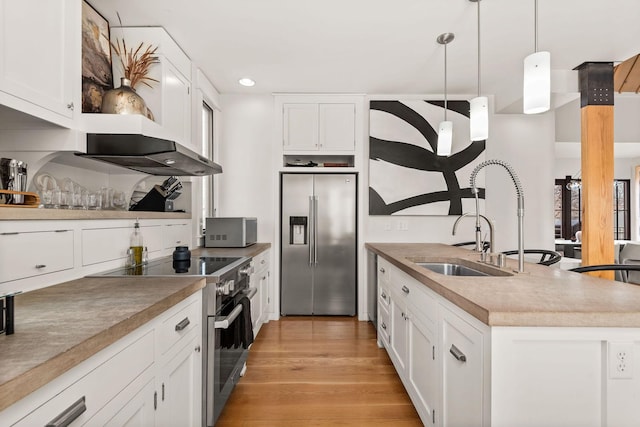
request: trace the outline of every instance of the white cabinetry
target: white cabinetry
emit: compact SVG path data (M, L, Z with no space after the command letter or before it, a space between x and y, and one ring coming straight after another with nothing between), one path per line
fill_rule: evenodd
M2 256L0 256L0 283L18 279L42 275L74 268L74 231L67 229L51 229L46 226L38 230L24 232L10 230L0 231L0 248L2 248Z
M447 302L425 286L384 259L379 257L378 262L378 320L379 343L384 345L424 425L455 426L479 426L490 425L487 403L488 389L486 374L489 364L487 350L488 328L481 330L471 325L467 315Z
M74 0L52 0L48 1L28 0L17 1L11 0L0 0L0 7L0 98L0 103L43 119L67 127L71 127L75 109L82 109L78 103L81 68L80 28L81 24L81 2Z
M268 311L270 300L269 296L270 292L270 250L266 250L253 258L251 262L254 270L250 277L250 288L253 295L251 299L251 313L254 335L257 336L262 324L268 322Z
M191 62L189 58L162 27L117 27L111 29L111 36L112 40L124 38L128 46L137 46L142 42L145 46L152 45L158 48L156 53L159 59L159 63L150 67L149 77L156 79L159 82L150 82L152 88L142 85L136 86L136 91L144 100L153 113L155 122L161 126L166 139L170 139L191 147ZM114 81L118 83L123 72L118 67L114 65ZM114 64L118 63L116 58Z
M483 338L482 333L448 309L441 307L442 361L443 376L442 385L442 426L453 426L481 425L483 418L483 367L485 362L483 358Z
M158 411L155 426L198 426L201 420L202 361L201 356L202 322L202 299L191 299L186 306L168 312L161 326L157 328L159 356L158 379L156 387Z
M351 151L355 150L356 126L356 105L352 103L285 103L283 107L283 146L285 151Z
M201 337L202 331L201 317L202 295L198 292L118 341L93 356L7 409L0 414L0 424L24 427L48 424L62 416L70 416L72 426L88 425L133 426L198 426L201 419ZM189 327L174 331L176 336L168 341L158 340L155 335L171 336L164 330L169 327L175 328L174 318L190 319ZM158 341L172 343L163 355Z
M94 220L0 221L0 248L12 248L1 252L0 261L0 293L31 290L124 266L135 219L115 219L113 220ZM150 260L163 256L171 255L177 245L190 245L191 219L140 219L141 230Z

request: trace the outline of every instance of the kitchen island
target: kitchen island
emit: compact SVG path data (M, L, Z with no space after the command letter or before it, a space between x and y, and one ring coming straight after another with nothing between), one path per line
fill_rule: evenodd
M379 341L387 350L425 424L437 425L534 426L544 425L565 426L614 426L635 425L640 417L640 411L635 402L640 393L640 287L527 263L524 273L516 273L517 260L509 260L505 269L478 263L479 254L468 250L440 244L368 243L366 248L378 255L378 321ZM450 276L437 273L415 264L426 261L455 263L483 271L490 276Z

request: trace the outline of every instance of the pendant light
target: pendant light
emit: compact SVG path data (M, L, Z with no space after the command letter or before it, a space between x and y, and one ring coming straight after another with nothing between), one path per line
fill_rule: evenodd
M468 1L477 3L477 23L478 35L477 39L478 43L478 53L477 57L478 63L477 67L478 81L477 85L478 89L478 96L470 100L470 137L471 141L482 141L488 139L488 98L480 95L481 93L481 55L480 32L480 0L470 0Z
M437 37L437 43L444 45L444 120L440 123L438 132L437 151L437 156L447 156L451 154L452 142L452 122L447 120L447 44L451 42L455 37L454 33L443 33Z
M550 66L550 52L546 51L542 51L538 52L538 1L534 0L534 25L535 51L524 59L523 111L526 114L535 114L544 112L550 110L550 95L551 91L550 84L551 75Z

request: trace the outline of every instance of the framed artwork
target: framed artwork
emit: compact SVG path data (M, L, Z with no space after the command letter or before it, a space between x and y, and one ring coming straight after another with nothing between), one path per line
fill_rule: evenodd
M82 9L82 113L101 113L102 96L105 90L113 89L113 81L109 29L109 23L87 2L83 0Z
M447 120L453 121L453 142L451 156L437 156L437 127L444 118L444 102L440 100L371 100L370 105L369 160L369 215L460 215L466 212L475 212L475 198L470 189L470 176L475 166L484 160L485 141L471 142L469 134L469 102L465 100L447 101ZM481 207L484 207L484 176L478 175L476 184L480 190L479 196Z

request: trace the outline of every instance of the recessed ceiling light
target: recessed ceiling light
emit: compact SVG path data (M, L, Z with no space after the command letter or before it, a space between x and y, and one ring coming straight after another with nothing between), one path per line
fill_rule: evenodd
M241 78L239 81L240 84L247 87L250 87L255 85L255 81L250 78Z

